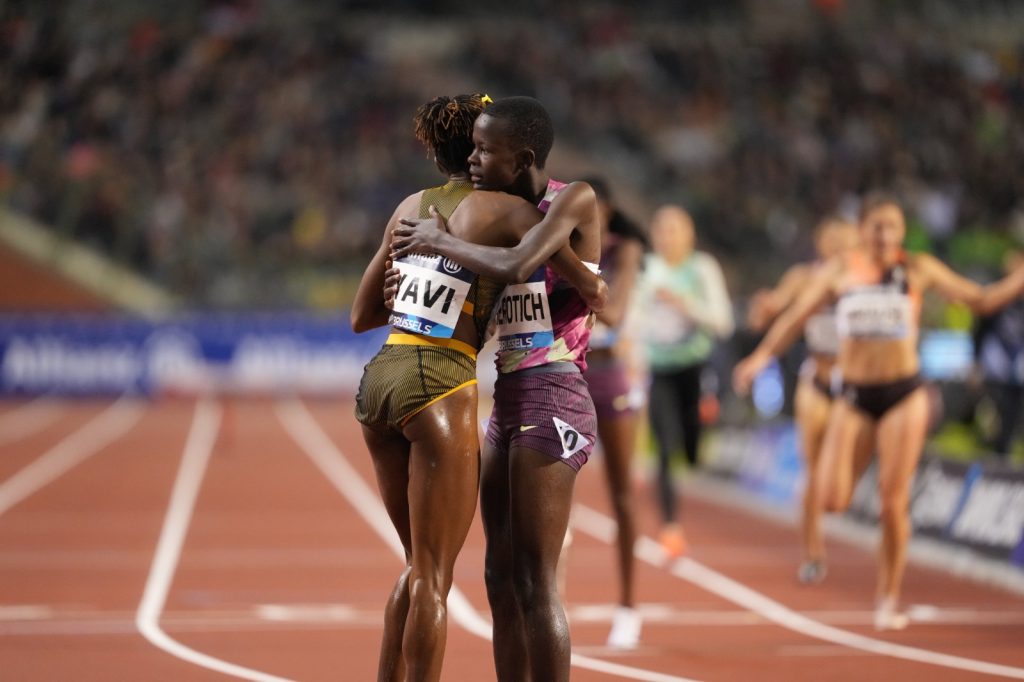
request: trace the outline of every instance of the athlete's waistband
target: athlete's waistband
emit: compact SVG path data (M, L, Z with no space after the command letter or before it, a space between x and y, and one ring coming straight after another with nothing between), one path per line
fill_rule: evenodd
M469 344L459 340L451 338L437 338L399 332L392 332L388 337L385 343L388 345L412 345L438 347L448 348L463 353L475 361L477 357L477 350Z
M580 374L581 372L578 366L575 362L568 362L558 361L511 372L499 374L499 379L503 377L523 377L547 373L559 373L566 374L571 373Z

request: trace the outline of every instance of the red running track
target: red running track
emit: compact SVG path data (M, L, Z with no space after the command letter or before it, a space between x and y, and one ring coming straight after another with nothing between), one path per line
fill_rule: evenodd
M19 402L0 403L0 679L30 682L60 680L373 680L383 601L401 568L349 401L251 400L224 405L216 400ZM601 465L591 462L578 480L567 599L576 659L573 680L958 680L1024 678L1024 598L911 565L903 595L917 619L906 632L877 634L869 623L875 564L870 552L830 540L831 573L823 585L803 589L793 577L797 555L794 529L706 498L686 502L692 557L666 566L649 538L638 543L638 599L646 615L641 648L624 654L604 649L616 581ZM457 565L443 680L494 680L486 634L489 623L482 574L483 536L476 523ZM648 490L637 480L642 531L650 535L657 528Z

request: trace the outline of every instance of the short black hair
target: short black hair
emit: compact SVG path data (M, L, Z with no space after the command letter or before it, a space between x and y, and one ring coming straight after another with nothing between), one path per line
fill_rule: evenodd
M474 122L487 105L480 93L471 95L439 96L424 104L418 109L414 118L415 136L432 151L439 166L447 173L454 173L468 170L468 158L473 151L472 134Z
M540 169L544 168L554 141L554 132L550 115L540 102L533 98L524 96L514 96L499 99L489 106L485 112L490 116L502 119L509 123L509 132L515 144L522 148L530 148L534 153L536 166Z

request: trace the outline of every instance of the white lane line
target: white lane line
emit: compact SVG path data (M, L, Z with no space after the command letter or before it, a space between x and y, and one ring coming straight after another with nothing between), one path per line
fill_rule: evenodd
M138 401L121 398L105 410L0 485L0 516L16 505L108 445L126 432L140 419L144 410Z
M683 558L670 565L671 574L744 608L748 609L785 628L809 637L876 654L944 667L1024 680L1024 669L906 646L864 636L821 623L796 612L758 592L713 570L692 559ZM607 543L614 542L616 529L615 520L587 506L578 503L573 507L572 524L581 531ZM634 550L635 555L644 562L661 567L665 565L664 554L657 542L647 537L639 537Z
M342 452L331 440L301 402L295 399L277 403L277 414L282 423L295 441L302 447L324 475L351 504L356 511L401 560L405 561L405 552L382 503L374 492L347 460ZM620 677L648 682L695 682L691 679L628 666L573 653L572 664L577 667ZM490 641L492 625L479 614L462 592L453 583L448 600L449 613L458 624L471 633Z
M61 407L49 397L44 395L14 409L0 416L0 446L29 436L41 430L54 421L61 412Z
M142 598L135 616L136 629L154 646L176 657L199 666L239 678L262 682L291 682L290 680L228 662L195 650L170 637L161 627L160 620L180 557L196 501L217 436L223 408L218 403L204 398L197 402L195 413L171 496Z

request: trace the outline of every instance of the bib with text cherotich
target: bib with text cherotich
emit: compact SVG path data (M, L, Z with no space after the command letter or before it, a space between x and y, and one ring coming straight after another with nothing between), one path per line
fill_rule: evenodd
M435 255L412 254L394 262L400 273L400 279L392 313L389 318L390 325L403 331L438 338L451 338L453 334L468 293L476 275L454 261Z
M554 343L553 327L547 293L546 266L540 266L525 283L507 285L500 296L493 313L495 321L498 347L498 352L521 350L548 347Z

